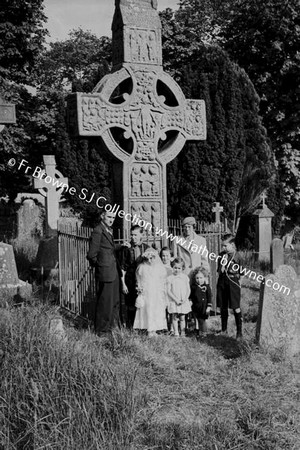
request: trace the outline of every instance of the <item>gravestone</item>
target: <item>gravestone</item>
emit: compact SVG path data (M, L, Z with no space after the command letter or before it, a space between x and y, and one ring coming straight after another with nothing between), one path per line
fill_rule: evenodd
M278 267L284 264L284 254L283 241L279 238L274 238L271 244L271 272L274 273Z
M253 213L256 217L255 250L256 256L259 261L270 261L270 250L272 239L272 218L274 215L270 210L265 203L266 195L264 192L261 196L262 204L261 208L259 208Z
M17 212L17 239L23 241L36 239L43 236L44 220L44 209L42 205L35 202L34 198L30 198L29 193L27 197L23 197L19 202L19 198L15 199L15 203L19 203L19 208ZM45 198L41 196L43 199Z
M67 341L67 337L65 329L63 323L62 318L58 317L57 318L53 318L50 320L49 327L49 332L50 336L62 343L66 342Z
M12 124L16 123L16 119L15 106L14 104L5 103L1 97L0 98L0 133L3 130L5 125L8 124Z
M220 224L221 222L220 217L220 213L223 212L223 207L219 205L221 204L219 202L215 202L213 209L212 207L212 212L215 213L215 222L216 224Z
M300 280L291 266L281 265L276 270L275 274L271 274L266 277L266 281L264 285L264 291L261 297L256 333L256 339L262 346L268 349L276 349L281 351L288 356L293 356L300 353Z
M57 224L59 217L59 203L64 189L68 189L68 179L63 177L63 175L56 168L55 155L43 155L44 166L44 170L39 177L34 179L34 187L39 190L40 194L45 197L46 201L46 236L57 235Z
M152 226L152 235L156 228L167 229L166 166L181 150L187 140L205 140L206 136L205 104L203 100L186 100L181 89L173 79L163 71L162 61L161 25L157 9L157 0L116 0L112 27L113 65L112 73L102 79L91 94L79 93L71 94L68 98L68 112L70 132L75 135L84 136L101 136L108 152L113 161L113 190L114 202L122 206L125 211L142 218L146 217ZM130 229L131 223L124 219L123 224L124 235Z
M13 285L18 283L18 276L13 249L13 248L10 244L0 243L0 285Z
M1 242L0 243L0 295L6 293L11 296L18 293L23 296L26 296L31 293L31 285L21 280L19 280L17 270L13 248L11 245Z

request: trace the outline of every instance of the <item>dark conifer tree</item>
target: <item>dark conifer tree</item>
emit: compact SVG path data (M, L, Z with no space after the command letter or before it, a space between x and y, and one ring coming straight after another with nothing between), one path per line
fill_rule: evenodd
M203 47L200 51L195 51L191 63L182 68L177 62L177 74L181 74L179 83L188 98L202 98L206 101L207 123L207 140L202 142L187 143L181 154L168 166L168 192L170 215L177 217L192 214L203 220L212 220L212 203L218 200L224 207L226 217L232 220L240 216L244 210L252 206L259 195L270 179L272 171L272 159L265 132L258 114L258 98L252 85L244 71L230 61L225 52L216 47Z

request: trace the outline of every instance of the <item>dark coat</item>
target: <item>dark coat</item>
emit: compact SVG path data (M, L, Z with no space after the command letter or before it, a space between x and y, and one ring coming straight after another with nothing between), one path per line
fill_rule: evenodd
M222 272L221 258L218 261L218 269L217 296L217 306L222 309L223 305L228 305L227 307L234 309L240 308L241 292L240 282L241 272L241 258L237 251L232 257L224 252L220 253L220 255L222 257L227 254L228 263L224 266L225 270ZM235 264L239 266L238 270L233 270L237 268Z
M113 282L120 273L115 253L115 247L113 237L106 229L105 225L101 223L93 230L93 232L91 236L89 250L86 258L90 261L91 265L95 267L96 271L96 276L99 282Z
M192 311L196 317L203 319L207 319L208 315L206 313L206 308L212 306L212 295L210 286L207 284L200 286L195 283L193 283L191 287L191 293L190 298L192 302Z
M126 272L125 277L125 283L129 291L125 298L125 301L128 306L134 306L136 299L137 295L136 286L136 270L138 266L144 259L140 256L136 259L135 258L134 248L132 247L129 248L125 246L121 250L119 260L122 271L123 270ZM141 255L150 247L146 244L141 242L140 249Z

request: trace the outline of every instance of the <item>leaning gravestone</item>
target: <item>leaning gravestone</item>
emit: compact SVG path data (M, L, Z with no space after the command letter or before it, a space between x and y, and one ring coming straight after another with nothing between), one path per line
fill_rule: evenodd
M261 301L259 311L256 334L257 340L263 347L268 348L277 349L284 352L286 356L293 356L300 353L300 279L292 267L286 265L282 265L272 274L267 276L264 292Z
M31 285L21 280L19 280L17 270L13 249L11 245L4 243L0 242L0 294L6 294L10 296L16 295L17 293L25 297L31 293Z
M283 241L279 238L274 238L271 244L271 272L274 273L278 267L284 264L284 254Z
M161 24L155 0L115 0L116 7L112 27L113 71L101 80L91 94L79 93L71 94L68 99L68 113L70 130L72 134L83 136L101 136L106 146L107 151L113 162L113 192L114 202L122 206L125 212L149 222L154 235L156 228L167 229L166 165L178 155L187 140L205 140L206 136L205 104L203 100L187 100L178 84L163 70L162 57ZM123 233L125 236L131 226L130 220L123 220Z

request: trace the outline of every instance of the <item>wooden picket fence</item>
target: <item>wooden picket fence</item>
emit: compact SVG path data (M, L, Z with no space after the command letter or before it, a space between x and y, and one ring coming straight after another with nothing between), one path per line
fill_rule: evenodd
M60 305L73 313L87 318L92 317L95 305L95 277L94 270L90 265L86 257L88 250L90 237L92 232L91 228L83 227L77 223L71 223L62 219L61 219L58 224L59 269L60 297ZM218 254L221 248L221 237L227 228L227 224L209 224L202 222L198 222L196 228L196 232L206 238L208 252ZM210 261L211 269L210 283L212 288L213 300L213 309L216 310L216 292L217 270L215 261ZM180 236L182 233L180 221L174 220L168 220L169 227L168 232L175 236ZM121 237L121 230L116 230L115 244L120 244L129 240L129 236ZM146 236L145 241L150 245L154 245L160 250L162 242ZM169 240L169 247L173 250L174 241Z

